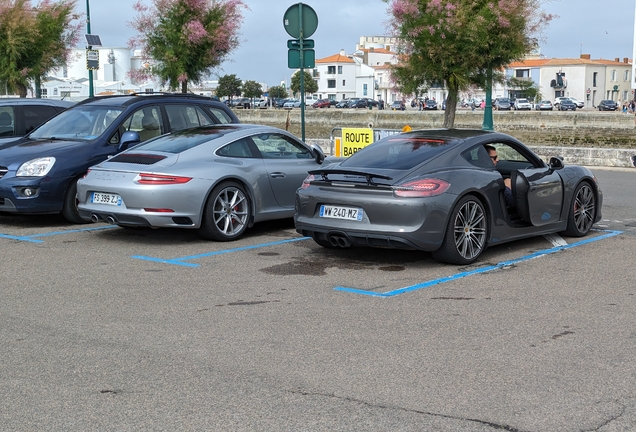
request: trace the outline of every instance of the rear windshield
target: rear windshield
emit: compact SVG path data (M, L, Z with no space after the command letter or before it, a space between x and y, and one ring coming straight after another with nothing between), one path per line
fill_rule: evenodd
M159 137L153 140L148 141L134 147L136 152L142 151L155 151L172 153L176 154L210 141L220 138L229 133L234 132L235 128L229 127L218 128L216 127L203 128L188 129Z
M377 168L399 170L408 170L413 168L446 150L451 145L457 141L444 138L432 137L426 137L415 134L402 134L385 138L364 148L341 163L341 167L346 167Z

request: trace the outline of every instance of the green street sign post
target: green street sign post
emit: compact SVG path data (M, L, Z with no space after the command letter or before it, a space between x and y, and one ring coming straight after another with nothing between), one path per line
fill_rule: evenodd
M298 40L289 40L287 44L289 49L288 54L288 67L294 69L300 69L301 115L301 128L302 140L305 141L305 107L304 68L315 68L315 60L314 41L310 39L304 39L309 37L316 31L318 24L318 20L316 12L309 6L302 3L298 3L289 7L285 13L283 19L283 24L285 29L288 34Z

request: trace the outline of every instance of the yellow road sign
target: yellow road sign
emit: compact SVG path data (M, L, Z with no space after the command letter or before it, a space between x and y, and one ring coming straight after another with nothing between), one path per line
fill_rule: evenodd
M342 148L342 152L341 156L348 157L354 154L361 149L373 143L374 135L373 130L369 128L342 128L342 140L341 144Z

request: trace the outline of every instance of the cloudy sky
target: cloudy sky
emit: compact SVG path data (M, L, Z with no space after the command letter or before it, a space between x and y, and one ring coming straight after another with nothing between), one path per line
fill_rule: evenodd
M574 58L583 53L591 54L592 58L615 59L633 56L635 0L544 0L544 11L560 16L550 23L541 46L541 53L547 57L561 57ZM245 11L241 34L241 45L219 69L216 75L235 74L243 80L254 80L271 86L290 79L291 70L287 68L287 40L291 38L283 28L283 17L286 9L299 2L288 0L244 0L250 9ZM387 4L380 0L309 0L302 3L313 7L318 17L318 27L312 38L315 42L316 59L336 54L342 49L349 53L353 52L361 36L386 35ZM134 33L128 24L135 16L131 0L90 0L91 32L100 35L104 47L124 47ZM86 1L78 0L79 11L86 13ZM141 0L150 4L150 0Z

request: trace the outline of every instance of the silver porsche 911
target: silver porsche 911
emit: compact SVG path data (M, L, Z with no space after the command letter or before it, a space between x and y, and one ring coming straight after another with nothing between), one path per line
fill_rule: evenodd
M101 221L123 226L196 228L204 238L220 241L229 241L239 238L247 228L260 221L293 217L295 194L310 170L317 169L325 158L319 147L307 145L282 129L255 125L239 124L201 127L168 134L140 144L91 168L85 177L79 180L77 186L78 209L82 218L96 222Z

